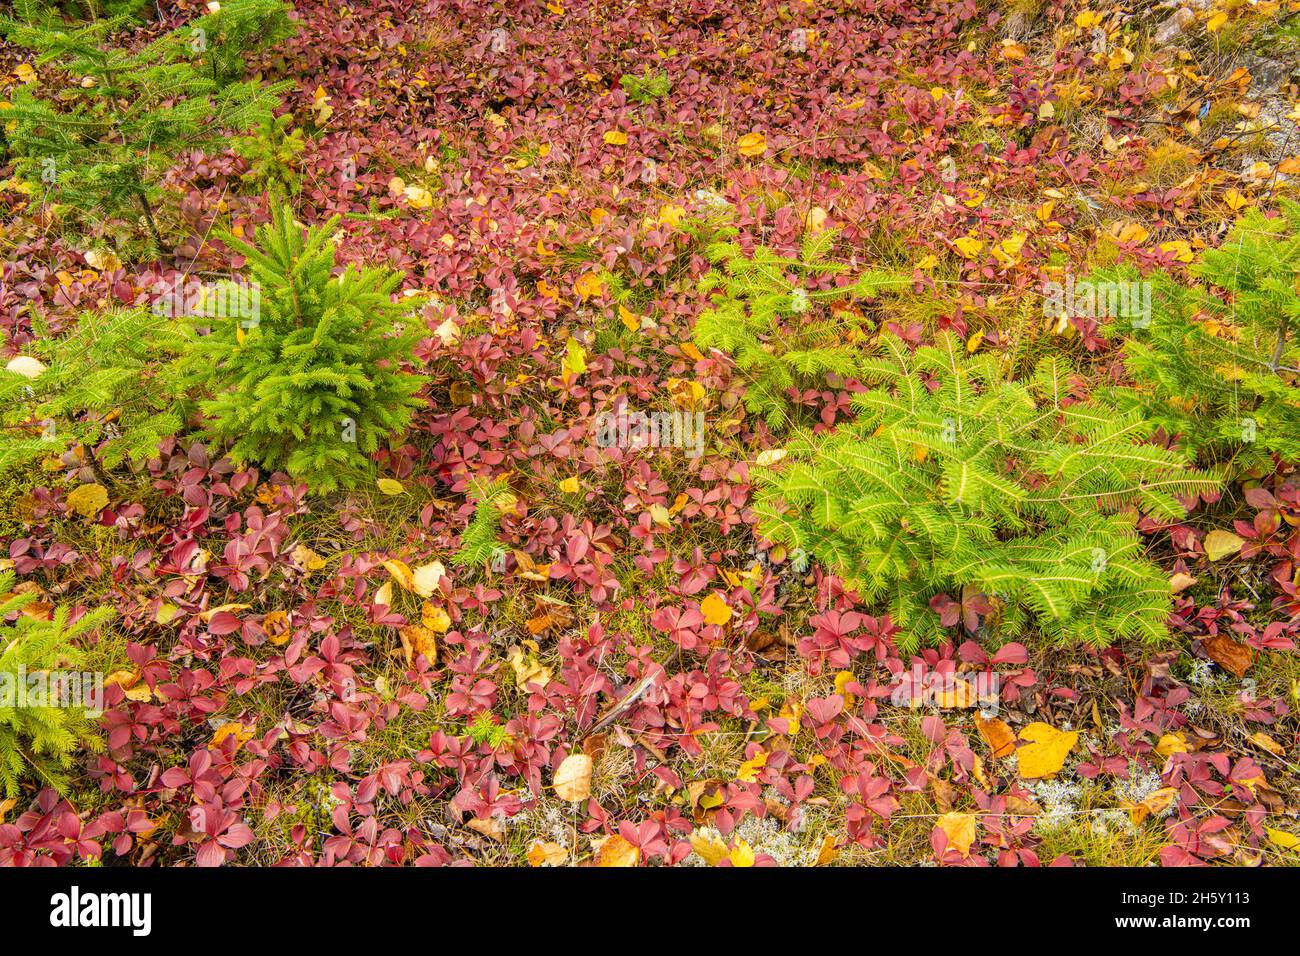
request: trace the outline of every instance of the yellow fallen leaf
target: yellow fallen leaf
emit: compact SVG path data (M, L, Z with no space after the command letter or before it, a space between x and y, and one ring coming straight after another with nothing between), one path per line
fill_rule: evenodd
M752 157L763 155L767 149L766 136L761 132L751 132L740 137L737 143L737 150L741 156Z
M256 734L255 726L247 726L239 722L227 722L217 729L212 738L210 746L217 747L227 738L232 737L236 740L236 752Z
M575 494L579 492L580 488L580 483L577 476L571 476L558 483L559 490L567 494Z
M976 819L974 814L954 812L948 812L939 817L935 824L947 835L950 845L958 850L962 856L968 856L971 846L974 842L976 835Z
M1159 814L1169 807L1177 796L1178 792L1177 788L1165 787L1155 791L1138 803L1122 802L1122 808L1127 810L1133 823L1138 824L1142 822L1149 816Z
M1227 21L1229 17L1228 13L1223 10L1218 10L1211 15L1207 20L1205 25L1208 33L1216 33Z
M322 569L326 564L326 560L309 547L301 543L292 548L291 555L292 560L306 571L312 572Z
M729 854L729 859L733 867L746 868L753 867L755 860L755 853L747 842L742 839L737 838Z
M82 485L72 491L67 495L66 504L73 511L86 517L95 517L108 503L107 491L103 486L96 483Z
M1255 732L1248 739L1253 743L1265 750L1277 756L1285 756L1285 750L1279 743L1270 736L1262 732Z
M994 757L1001 758L1008 757L1015 753L1016 747L1015 743L1016 739L1015 733L1007 723L997 718L985 718L977 711L974 720L978 731L988 745Z
M754 757L742 763L737 770L737 779L743 782L752 783L757 781L757 772L766 765L768 758L767 752L760 750Z
M393 605L393 585L391 579L379 587L376 592L374 598L375 605L383 605L391 608Z
M1184 753L1188 752L1185 734L1180 732L1175 734L1166 734L1160 737L1156 745L1155 750L1159 755L1167 758L1176 753Z
M433 203L433 197L429 190L423 187L416 185L405 186L403 193L409 206L414 209L423 209L430 208Z
M1204 541L1204 546L1207 558L1211 561L1217 561L1239 552L1245 543L1244 539L1229 531L1216 529L1207 534Z
M620 130L612 130L606 132L603 136L604 142L608 145L614 145L619 146L624 145L629 141L626 133Z
M138 702L146 702L152 700L153 695L148 685L142 682L139 674L129 670L118 670L105 677L104 682L105 687L116 685L122 688L127 699Z
M564 846L555 842L534 841L527 850L526 857L530 865L534 867L563 865L568 859L568 852Z
M437 634L445 633L451 627L451 619L447 611L425 601L421 613L421 623L427 628Z
M596 851L594 859L595 865L599 867L636 867L640 861L640 849L631 844L620 835L614 834L602 840Z
M276 610L267 613L263 618L262 627L271 643L276 646L282 646L290 641L291 633L290 619L288 613L282 610Z
M721 626L729 622L733 614L731 609L723 598L715 592L706 597L700 604L700 610L706 623Z
M531 684L545 687L550 681L552 674L551 668L542 665L533 655L529 654L522 647L515 647L507 654L507 662L514 672L517 686L523 688ZM535 650L537 645L531 641L528 642Z
M604 290L604 286L599 276L594 273L586 273L577 280L574 285L574 292L584 301L601 295Z
M1300 850L1300 837L1288 832L1269 827L1266 828L1270 842L1275 845L1284 849L1295 850Z
M973 237L963 236L953 242L954 246L962 257L968 259L972 259L980 253L984 247L984 243L980 240Z
M447 576L444 565L436 560L414 568L411 574L411 591L422 597L430 597L437 591L440 583Z
M101 249L92 249L83 254L87 263L93 269L101 271L109 271L120 268L122 264L113 251Z
M415 663L417 656L422 655L430 666L437 663L437 642L435 633L430 629L422 625L408 625L400 629L399 633L406 662L409 666Z
M688 839L694 851L710 866L716 866L729 855L729 847L714 833L704 829L697 829L690 834Z
M587 799L591 792L591 778L593 770L592 758L582 752L568 755L556 770L553 783L557 796L569 802L579 802Z
M376 484L381 493L388 496L396 496L404 493L405 489L402 483L394 479L388 478L381 478L376 481Z
M1062 768L1066 757L1076 744L1079 734L1073 731L1063 732L1043 722L1034 722L1022 729L1019 736L1021 740L1029 742L1016 750L1020 777L1026 778L1038 778L1053 775Z

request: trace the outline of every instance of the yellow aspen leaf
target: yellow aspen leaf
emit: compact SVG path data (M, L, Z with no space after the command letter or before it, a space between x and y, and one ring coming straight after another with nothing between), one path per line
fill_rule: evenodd
M431 207L433 203L433 197L429 190L423 187L416 185L405 186L403 192L406 200L409 206L414 209L426 209Z
M563 480L558 483L559 490L567 494L577 494L580 490L580 483L577 476L571 476Z
M603 138L604 142L608 145L620 146L625 145L629 141L626 133L620 130L612 130L604 133Z
M835 860L838 855L838 850L836 844L836 839L832 834L827 834L824 838L816 860L813 866L822 866L827 865Z
M1140 244L1146 241L1150 233L1140 224L1129 222L1127 223L1117 223L1112 226L1111 233L1118 241L1127 243Z
M590 796L593 765L591 757L582 753L568 755L556 770L553 783L557 796L569 802L578 802L586 800Z
M267 613L263 618L262 627L269 641L276 646L283 646L289 642L291 635L290 621L288 613L282 610L275 610Z
M963 236L954 241L953 245L961 256L966 259L973 259L981 252L984 247L984 243L980 240L969 236Z
M1099 25L1102 19L1101 14L1095 11L1085 10L1076 15L1075 20L1076 26L1082 29L1089 30Z
M640 859L640 852L639 848L631 844L620 835L614 834L602 840L596 851L594 859L595 865L599 867L634 867L639 865Z
M507 661L515 675L516 685L521 688L534 683L543 688L548 684L552 676L552 669L543 665L532 655L528 654L523 647L515 647L507 654ZM537 645L531 641L526 641L535 650Z
M575 339L571 338L566 341L566 351L561 363L562 378L567 383L571 382L587 370L585 349Z
M427 628L437 634L445 633L451 627L451 618L446 610L430 603L426 602L422 605L421 616L421 623Z
M253 737L256 732L255 725L250 726L237 722L227 722L217 729L212 738L210 746L217 747L227 738L232 737L236 740L236 750L240 749L245 743Z
M928 254L923 257L915 264L915 268L924 271L929 271L937 267L938 263L938 258L933 254Z
M700 611L706 623L721 626L727 624L732 617L733 613L724 598L715 592L706 597L700 604Z
M1265 750L1277 756L1285 756L1285 750L1279 743L1270 736L1262 732L1255 732L1248 739L1253 743Z
M432 630L422 625L408 625L400 629L399 633L406 662L408 666L414 664L417 656L422 655L431 666L437 663L437 645L436 636Z
M737 771L737 779L742 782L751 783L756 782L758 771L766 765L768 758L767 752L760 750L750 759L741 763Z
M697 829L690 834L688 838L693 849L709 866L716 866L729 855L729 848L715 833L705 829Z
M439 561L434 561L418 566L412 570L409 590L422 597L431 597L437 589L442 579L447 576L444 565Z
M1249 200L1235 188L1231 188L1224 193L1224 200L1231 210L1238 211L1249 204Z
M1020 739L1028 742L1016 751L1020 776L1024 778L1038 778L1053 775L1063 767L1065 759L1076 743L1079 735L1073 731L1061 731L1043 722L1034 722L1022 729L1019 735Z
M404 493L405 489L402 483L394 479L388 478L381 478L376 481L376 485L380 492L388 496L396 496Z
M737 838L729 854L729 859L733 867L748 868L754 866L755 856L754 852L748 843L742 839Z
M621 304L618 308L618 313L620 320L626 329L632 333L640 332L641 324L639 317Z
M14 68L13 73L20 83L27 84L38 80L38 72L28 63L20 63Z
M577 280L574 285L574 292L584 301L601 295L604 291L604 286L599 276L594 273L586 273Z
M1225 530L1216 529L1208 533L1204 540L1204 546L1207 558L1211 561L1218 561L1239 552L1245 543L1244 539L1233 533Z
M527 850L526 857L530 865L534 867L563 865L568 859L568 852L564 846L556 842L534 841Z
M969 852L976 836L976 819L974 814L954 812L944 813L935 823L947 836L949 844L960 852L962 856L969 856Z
M93 249L86 252L84 256L87 263L93 269L101 271L110 271L121 267L121 262L112 250Z
M326 564L326 560L309 547L300 543L291 550L291 559L306 571L312 572L322 569Z
M756 157L764 154L767 149L766 136L761 132L751 132L740 137L737 143L737 150L740 155L747 157Z
M1156 745L1155 749L1158 754L1167 758L1176 753L1184 753L1188 752L1185 734L1180 732L1175 734L1166 734L1160 737Z
M1169 807L1177 796L1178 792L1177 788L1165 787L1154 792L1138 803L1123 801L1121 805L1129 814L1133 823L1138 824L1142 822L1149 816L1159 814Z
M66 503L69 509L88 518L95 517L108 503L107 491L103 486L96 483L82 485L67 494Z
M787 449L768 449L759 453L755 460L755 464L760 467L769 467L784 459L787 455Z
M391 580L387 581L377 589L374 598L375 605L383 605L391 608L393 605L393 585Z
M1027 49L1024 45L1009 39L1005 39L1001 41L1000 54L1003 59L1010 60L1019 60L1024 58L1027 54Z
M1270 842L1279 847L1285 849L1300 851L1300 837L1288 832L1269 827L1266 828Z
M1205 25L1208 32L1212 34L1218 32L1227 21L1229 17L1228 13L1223 10L1218 10L1211 15L1206 21Z

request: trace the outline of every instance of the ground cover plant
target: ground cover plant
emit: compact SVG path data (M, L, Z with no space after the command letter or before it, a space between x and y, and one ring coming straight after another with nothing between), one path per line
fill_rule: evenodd
M0 27L0 865L732 866L1290 865L1300 861L1298 742L1300 587L1300 265L1299 3L1208 0L1163 5L985 0L830 2L452 0L83 2L21 0ZM40 700L15 695L18 674L38 677Z

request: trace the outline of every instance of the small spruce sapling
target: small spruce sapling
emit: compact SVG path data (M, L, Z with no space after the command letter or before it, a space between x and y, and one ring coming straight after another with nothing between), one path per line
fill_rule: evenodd
M210 438L229 442L234 459L284 471L321 492L355 485L373 473L371 457L381 444L402 434L422 400L418 394L426 378L404 368L425 331L415 298L393 299L404 275L383 268L347 266L337 274L333 235L339 219L306 229L298 224L287 207L276 208L271 222L258 228L253 245L228 234L222 238L249 263L248 279L259 292L256 316L193 317L195 338L182 366L185 383L207 397L199 402Z

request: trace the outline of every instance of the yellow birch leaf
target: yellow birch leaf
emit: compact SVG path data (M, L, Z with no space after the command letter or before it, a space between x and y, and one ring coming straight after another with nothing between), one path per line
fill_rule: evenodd
M748 843L742 839L737 838L735 844L731 850L729 856L730 861L734 867L746 868L753 867L755 860L755 856L754 852Z
M970 847L974 842L976 835L976 819L974 815L969 813L949 812L939 817L935 824L947 835L950 846L955 848L964 856L969 856Z
M388 478L381 478L376 481L376 485L380 492L388 496L396 496L404 493L405 489L402 483L394 479Z
M1211 561L1217 561L1239 552L1245 543L1244 539L1231 532L1217 529L1207 534L1204 541L1204 546L1207 558Z
M737 143L737 150L742 156L753 157L763 155L767 149L766 136L761 132L751 132L740 137Z
M421 623L427 628L437 634L445 633L451 627L451 619L447 611L425 601L421 613Z
M591 757L580 752L567 756L556 770L553 783L558 797L569 802L579 802L585 800L590 796L593 765Z
M729 853L727 845L717 836L705 829L697 829L689 835L688 839L694 851L710 866L717 866L722 860L727 858Z
M564 846L555 842L534 841L530 846L525 856L532 867L563 865L568 859L568 852Z
M1066 757L1076 744L1079 734L1073 731L1066 732L1058 730L1043 722L1034 722L1020 731L1020 739L1028 742L1016 751L1020 776L1024 778L1038 778L1053 775L1062 768Z
M631 844L620 835L614 834L602 840L596 851L594 861L597 867L636 867L640 861L640 849Z
M107 490L102 486L96 483L82 485L67 494L66 503L71 510L88 518L94 517L107 506L108 500Z
M733 614L731 609L723 598L715 592L706 597L700 604L700 610L707 624L722 626L729 622Z

